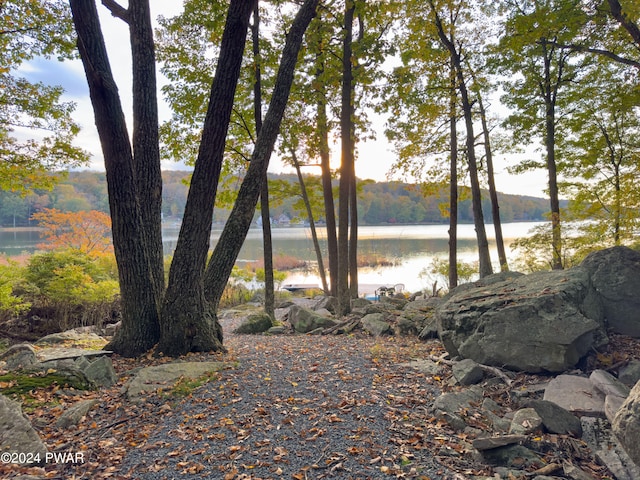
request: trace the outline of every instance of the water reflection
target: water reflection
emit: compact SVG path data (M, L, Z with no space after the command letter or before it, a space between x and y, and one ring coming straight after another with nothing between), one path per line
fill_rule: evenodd
M395 266L372 269L363 269L359 271L359 279L361 283L385 284L404 283L408 290L414 291L425 288L430 288L434 280L432 276L421 275L422 270L429 268L435 256L446 258L448 250L448 225L405 225L403 226L364 226L359 228L358 249L361 254L375 254L396 262ZM316 261L310 229L301 227L273 228L273 238L274 254L291 256L310 262ZM33 252L40 241L39 232L35 229L10 230L0 229L0 253L11 255ZM460 225L458 233L458 253L460 261L472 262L477 260L474 225ZM253 261L261 259L263 254L261 228L251 228L239 254L240 261ZM540 223L534 222L503 224L503 232L509 255L508 246L513 239L526 236L531 228ZM164 250L169 255L175 248L179 231L177 227L163 228ZM290 283L318 283L315 273L294 273L286 282ZM487 234L490 239L492 260L497 270L497 253L493 241L493 226L487 225ZM321 247L326 256L326 232L321 227L318 231ZM213 230L211 237L211 249L215 246L221 230Z

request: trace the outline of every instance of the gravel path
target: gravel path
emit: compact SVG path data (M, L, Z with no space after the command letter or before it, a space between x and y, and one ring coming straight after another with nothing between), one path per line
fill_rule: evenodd
M220 377L197 390L190 399L179 403L159 419L144 448L132 448L125 457L120 471L141 479L187 478L188 474L195 478L234 479L319 479L323 478L356 479L408 478L429 479L464 478L448 472L434 458L434 427L428 409L438 391L420 374L397 364L402 358L401 350L407 348L394 339L378 340L345 336L251 336L227 334L224 343L240 364L238 369L224 371ZM227 332L232 326L222 324Z

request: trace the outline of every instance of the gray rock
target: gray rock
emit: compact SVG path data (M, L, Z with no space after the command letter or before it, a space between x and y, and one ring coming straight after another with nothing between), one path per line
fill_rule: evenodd
M636 359L631 359L628 364L621 368L618 375L618 379L626 385L631 387L637 383L640 379L640 360Z
M397 322L398 334L406 336L414 336L419 333L418 328L417 322L415 320L402 316L397 317Z
M83 355L75 359L73 363L74 366L80 370L84 370L86 368L90 365L90 361L88 360L86 356Z
M274 335L278 335L286 333L286 327L283 325L277 325L272 327L266 332L269 334Z
M560 372L573 367L595 345L600 345L606 337L602 324L602 311L597 297L591 286L587 271L577 268L565 271L539 272L524 276L516 276L506 281L500 281L487 285L481 282L454 294L435 311L439 335L447 351L453 356L473 359L479 363L536 373L541 371Z
M235 329L234 333L243 334L257 334L267 332L272 326L272 318L265 312L251 314Z
M543 423L542 418L539 416L534 408L524 408L515 412L514 416L511 422L509 430L509 434L517 434L526 435L537 431L542 428Z
M119 329L121 326L122 321L118 321L118 322L112 324L108 324L104 326L104 335L109 337L113 337Z
M364 298L354 298L356 299L351 299L351 306L352 310L354 309L363 308L373 303L371 301Z
M606 371L598 369L593 371L590 376L589 379L596 389L605 395L611 395L620 397L624 399L630 394L630 388Z
M640 381L633 388L624 403L615 416L613 424L613 432L626 452L636 465L640 465L640 429Z
M452 374L460 385L472 385L480 382L484 376L484 372L477 362L470 359L464 359L453 364L452 369Z
M401 366L408 366L428 375L436 375L442 372L443 368L440 364L428 359L421 360L416 360L409 362L401 364Z
M528 438L524 435L505 435L486 437L475 438L472 442L473 447L478 450L481 451L489 450L510 445L518 444L525 441Z
M550 401L571 412L580 415L604 417L604 403L605 397L594 385L588 378L572 375L560 375L550 381L544 393L544 400Z
M30 344L17 344L10 347L0 355L0 362L5 362L5 368L10 371L11 371L27 367L37 362L36 351Z
M34 464L39 465L45 463L45 456L47 452L47 448L22 412L20 404L0 394L0 452L34 454L29 458L24 457L24 460L35 460L39 458Z
M480 403L483 398L483 391L477 387L471 387L458 392L449 392L439 396L434 402L433 407L436 417L447 422L456 430L464 430L466 423L460 413L465 411Z
M566 462L563 465L563 472L566 477L572 480L596 480L594 477L578 467L570 463Z
M115 384L118 378L112 363L111 359L105 356L102 356L92 361L82 370L89 380L99 386L105 387L109 387Z
M579 438L582 436L582 429L580 419L565 409L552 402L543 400L528 400L525 404L526 407L533 408L540 417L545 428L551 433L564 435L569 434Z
M333 319L319 315L311 310L300 307L297 305L292 305L289 309L288 320L296 332L303 333L307 333L320 328L327 328L336 325L337 322Z
M383 319L385 319L385 315L381 313L371 313L373 314L368 314L363 317L361 323L364 330L368 332L372 335L377 337L382 335L389 334L394 334L390 324Z
M385 304L389 304L398 309L403 309L409 301L403 298L398 298L390 296L380 296L379 298L379 302Z
M207 374L225 369L230 368L231 364L223 362L177 362L161 365L148 367L140 369L130 381L125 385L124 390L130 400L137 400L145 392L154 392L158 390L171 388L181 377L193 379L199 378Z
M40 339L34 344L44 346L52 344L69 342L70 341L92 341L99 342L103 340L103 338L95 333L78 329L68 330L68 331L51 334Z
M607 395L605 398L605 406L604 404L605 415L608 421L613 424L615 416L620 409L624 403L625 399L614 395Z
M482 451L482 457L488 464L509 467L527 468L531 467L540 468L545 465L545 461L534 452L521 445L508 445L506 446Z
M77 425L81 420L89 411L92 408L99 403L98 399L82 400L75 404L68 409L60 416L56 422L56 425L61 428L68 428Z
M313 306L313 310L317 310L326 309L334 315L337 309L338 301L336 297L330 296L321 296L315 305Z
M587 417L583 417L581 420L584 433L582 438L587 444L598 460L603 464L613 473L615 478L619 480L636 480L640 478L640 467L633 462L612 433L609 422L601 418Z
M623 246L619 246L594 252L588 255L579 267L585 270L589 273L592 285L599 295L603 310L604 318L609 328L614 332L636 337L640 337L640 294L640 252Z

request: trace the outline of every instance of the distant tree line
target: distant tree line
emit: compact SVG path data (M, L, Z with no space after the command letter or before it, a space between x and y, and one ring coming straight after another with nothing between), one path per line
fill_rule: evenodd
M17 192L0 191L0 226L9 227L37 226L37 222L32 220L32 215L50 207L65 212L73 212L94 210L109 213L104 172L81 171L70 173L51 190L37 190L25 196ZM359 186L358 203L358 216L362 225L446 223L446 216L442 206L449 203L447 193L443 188L442 193L424 196L420 186L396 181L388 182L361 181ZM535 221L544 220L548 200L527 196L500 194L501 217L504 222ZM189 171L163 171L162 176L164 181L162 212L165 219L180 220L187 199ZM275 198L271 213L274 218L283 214L292 219L306 220L306 215L300 208L298 179L292 174L269 174L270 182L285 183L289 187L280 199ZM459 222L469 223L473 221L471 198L464 194L465 187L460 187L461 192L458 210ZM223 223L228 217L230 209L221 204L214 209L214 223ZM487 221L491 223L491 208L488 195L483 196L483 207ZM275 188L274 195L283 189ZM320 217L315 220L324 220Z

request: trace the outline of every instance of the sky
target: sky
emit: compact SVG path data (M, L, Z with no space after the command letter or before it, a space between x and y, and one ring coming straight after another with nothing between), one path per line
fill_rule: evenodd
M64 100L77 103L73 118L81 125L82 129L75 143L92 154L90 170L104 170L103 159L83 68L80 60L62 62L39 60L31 63L23 68L23 73L31 80L40 80L48 84L62 85L65 89ZM98 3L104 33L114 76L118 85L125 114L128 114L128 125L131 126L131 73L131 62L128 30L124 22L111 16L105 7ZM386 141L384 133L384 118L371 114L373 119L372 126L376 139L358 143L357 149L356 174L359 178L370 178L377 181L385 181L391 179L412 180L388 176L389 170L395 159L392 145ZM509 174L506 170L509 160L502 155L497 155L494 159L497 190L504 193L545 197L547 178L543 171L517 175ZM151 2L153 20L159 15L171 16L180 13L182 3L174 0L155 0ZM285 167L275 155L270 162L269 172L292 172L291 168ZM170 118L170 110L159 95L159 109L161 122ZM333 145L332 166L338 167L340 145ZM163 169L169 170L186 168L172 161L163 161ZM167 80L159 74L158 81L160 86Z

